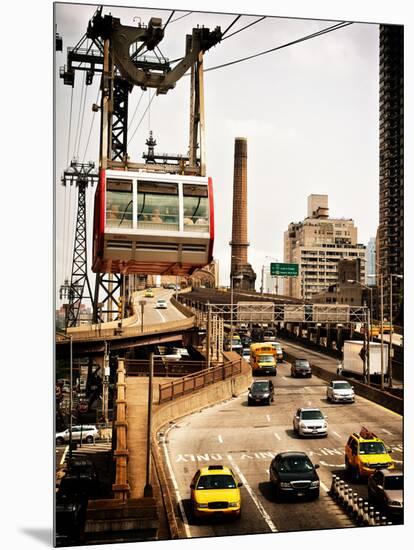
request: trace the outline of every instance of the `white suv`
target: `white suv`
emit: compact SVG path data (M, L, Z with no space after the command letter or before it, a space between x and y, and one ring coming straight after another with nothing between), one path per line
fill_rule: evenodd
M93 443L99 434L99 430L93 425L76 425L72 427L72 441L80 441L81 437L83 442L89 443ZM59 445L69 441L70 437L70 432L69 428L61 432L56 433L56 444Z

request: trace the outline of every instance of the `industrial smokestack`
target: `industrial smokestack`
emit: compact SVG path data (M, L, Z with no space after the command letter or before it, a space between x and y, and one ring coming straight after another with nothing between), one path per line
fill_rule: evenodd
M247 217L247 139L242 137L235 138L234 161L233 200L232 230L231 253L231 277L238 276L233 282L235 288L242 288L248 290L254 290L254 286L256 275L248 261L247 251L249 244L248 240Z

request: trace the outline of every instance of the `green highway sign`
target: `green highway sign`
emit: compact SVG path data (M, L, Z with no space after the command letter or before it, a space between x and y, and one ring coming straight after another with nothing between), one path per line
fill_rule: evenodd
M298 264L292 263L270 263L270 274L273 276L298 276L299 268Z

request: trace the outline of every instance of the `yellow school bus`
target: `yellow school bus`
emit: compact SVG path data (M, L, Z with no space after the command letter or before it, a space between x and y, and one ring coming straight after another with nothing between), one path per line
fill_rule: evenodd
M257 343L251 344L250 349L252 373L255 374L268 374L274 377L277 373L276 367L277 363L277 359L276 350L273 346L268 343L264 342L265 343Z

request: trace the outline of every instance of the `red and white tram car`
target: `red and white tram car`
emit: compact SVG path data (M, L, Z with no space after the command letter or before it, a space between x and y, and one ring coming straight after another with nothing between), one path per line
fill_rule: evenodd
M94 216L93 271L102 273L187 275L210 262L212 258L214 235L214 214L212 180L206 177L139 171L101 170L99 182L95 197Z

